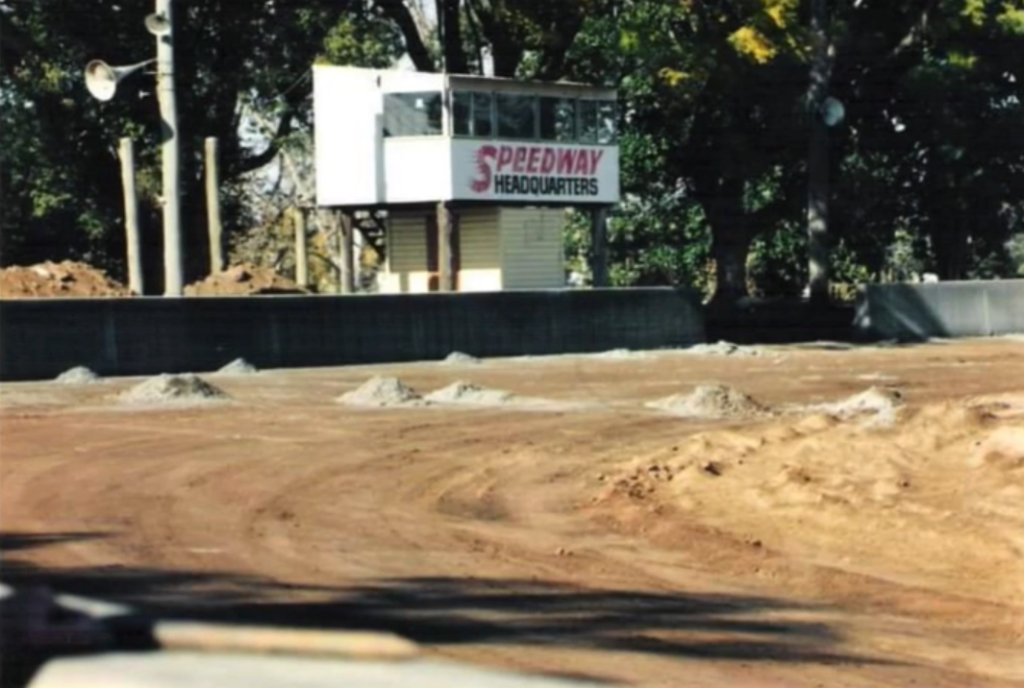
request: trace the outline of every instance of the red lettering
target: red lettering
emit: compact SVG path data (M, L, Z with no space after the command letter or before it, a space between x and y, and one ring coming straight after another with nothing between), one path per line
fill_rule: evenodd
M558 154L557 167L557 174L564 175L572 174L575 157L575 151L571 149L564 149Z
M497 170L501 171L508 167L512 163L513 157L513 149L509 146L501 146L498 156L497 166Z
M541 174L550 174L554 169L556 162L556 154L553 148L544 148L541 164Z
M529 150L529 155L527 165L527 173L534 174L538 173L538 165L540 161L540 157L541 149L537 147L531 147Z
M497 156L497 151L495 147L491 145L486 145L477 150L475 157L478 176L470 181L470 185L472 190L477 193L483 193L490 190L492 181L492 170L490 162Z
M590 175L596 175L599 163L603 156L605 151L602 149L597 149L589 152L591 169L590 170Z
M527 154L527 149L523 147L516 148L513 166L513 171L519 173L523 173Z
M579 150L576 159L574 169L575 174L583 176L587 176L591 174L590 169L590 158L586 150Z

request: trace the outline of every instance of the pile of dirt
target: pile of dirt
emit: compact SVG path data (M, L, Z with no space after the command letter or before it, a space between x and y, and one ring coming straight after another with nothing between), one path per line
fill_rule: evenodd
M252 374L258 372L258 368L247 361L243 358L238 358L223 366L217 370L217 374L226 375L241 375Z
M291 280L280 275L272 269L244 263L229 268L223 272L215 274L185 287L185 295L190 296L222 296L245 295L298 294L310 293Z
M720 341L714 344L697 344L685 349L684 352L696 355L720 356L733 357L759 357L767 355L769 352L761 347L737 345L726 341Z
M897 389L876 387L874 386L865 391L833 403L818 405L810 407L810 411L825 413L844 418L848 418L865 415L893 417L898 409L904 405L903 393Z
M1024 476L1024 427L1001 427L992 432L983 440L976 443L974 452L969 462L972 467L984 470L1000 472L1015 473L1019 476Z
M352 406L383 407L418 406L427 403L417 392L395 377L389 377L375 376L356 389L339 396L337 402Z
M427 395L426 399L431 402L438 403L466 404L475 405L497 405L507 403L512 400L513 395L505 390L484 388L468 382L460 380Z
M643 356L642 352L634 352L625 348L619 348L610 350L596 354L596 358L617 360L637 358Z
M58 263L47 262L31 266L13 266L0 270L0 297L7 299L32 298L113 297L122 297L132 295L127 287L109 278L105 272L83 263L68 261Z
M209 402L227 399L228 395L222 390L210 384L194 374L186 374L174 375L162 374L144 381L122 393L120 397L122 402L134 404Z
M647 403L648 407L667 411L684 417L706 419L744 418L771 414L769 408L738 389L722 384L699 385L689 394L678 394Z
M100 377L93 371L87 367L83 366L76 366L62 373L55 378L55 382L62 384L92 384L100 381Z
M856 568L859 561L872 561L870 571L884 570L889 580L922 588L955 590L957 594L995 601L1024 601L1024 559L1020 554L1024 539L1024 416L1001 417L963 401L910 409L904 422L884 432L871 433L831 415L781 416L769 424L709 431L652 445L614 471L598 474L593 503L623 526L643 532L662 531L667 539L694 523L760 549L829 566Z
M466 364L473 365L482 363L482 360L472 355L457 351L454 351L447 356L443 361L444 364L449 365L462 365Z

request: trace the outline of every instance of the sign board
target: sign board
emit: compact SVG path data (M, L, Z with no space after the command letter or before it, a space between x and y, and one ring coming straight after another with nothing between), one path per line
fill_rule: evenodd
M452 139L452 197L456 200L502 200L541 203L616 203L620 197L618 148L614 146L560 144L553 142L525 142Z

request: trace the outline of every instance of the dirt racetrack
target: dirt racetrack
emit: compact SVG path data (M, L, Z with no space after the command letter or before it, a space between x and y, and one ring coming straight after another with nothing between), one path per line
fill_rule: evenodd
M898 347L805 346L770 349L760 356L707 356L673 352L547 358L263 372L243 376L203 375L231 399L166 407L125 405L116 396L140 380L112 380L90 385L8 384L0 388L3 577L15 584L43 580L63 590L125 600L164 614L299 626L385 628L419 641L436 654L485 664L655 686L957 686L1024 686L1024 340L1007 338ZM517 405L498 392L486 403L355 407L336 401L374 376L394 376L422 396L461 381L531 401ZM733 386L757 402L758 414L701 420L649 405L708 383ZM856 415L857 404L834 404L872 387L896 406Z

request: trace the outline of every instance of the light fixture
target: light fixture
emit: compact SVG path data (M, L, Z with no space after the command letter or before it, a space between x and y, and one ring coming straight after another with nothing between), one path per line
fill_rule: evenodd
M827 97L822 103L819 111L825 124L830 127L838 125L845 117L845 108L841 101L832 97Z

